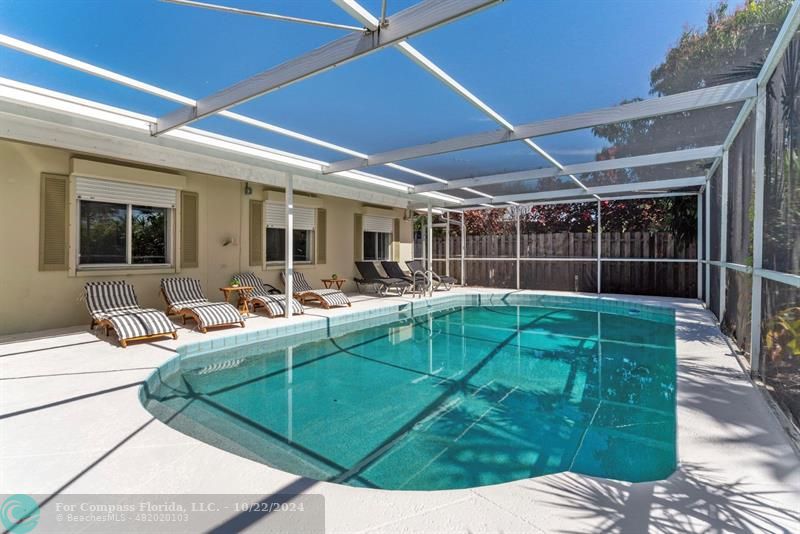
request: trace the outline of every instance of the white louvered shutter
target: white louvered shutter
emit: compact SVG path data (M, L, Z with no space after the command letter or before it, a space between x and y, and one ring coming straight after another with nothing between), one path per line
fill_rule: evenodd
M393 234L393 218L371 216L365 215L363 218L363 232L375 232Z
M177 199L177 191L173 189L89 178L77 176L75 180L77 197L80 200L121 203L152 207L175 208Z
M265 203L265 219L267 228L276 228L285 229L285 208L283 204L275 203ZM315 209L304 207L294 207L293 212L294 218L293 229L302 230L314 230L315 222Z

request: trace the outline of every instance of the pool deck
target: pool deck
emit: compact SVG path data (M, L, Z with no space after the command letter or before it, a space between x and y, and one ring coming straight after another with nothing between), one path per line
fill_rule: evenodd
M618 296L623 299L675 308L678 362L678 435L679 469L665 481L636 484L564 473L474 489L430 492L398 492L356 488L315 481L278 471L193 439L162 424L141 406L138 396L139 385L156 368L175 355L175 348L186 343L242 333L240 329L219 330L205 334L181 328L178 341L166 340L120 348L115 342L77 327L0 338L0 493L42 494L91 493L225 493L269 495L280 493L313 493L325 496L327 532L649 532L800 532L800 460L767 402L744 374L710 312L695 300ZM414 300L355 295L352 309L307 310L308 317L356 312ZM253 316L244 330L274 328L287 320ZM503 293L499 290L457 288L452 291Z

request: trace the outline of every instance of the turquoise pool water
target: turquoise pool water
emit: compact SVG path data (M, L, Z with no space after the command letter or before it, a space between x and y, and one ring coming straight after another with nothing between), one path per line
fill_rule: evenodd
M621 308L608 312L534 306L456 306L270 351L271 343L234 348L164 368L142 393L144 405L167 424L204 441L291 473L349 485L391 489L430 490L473 487L565 471L636 482L666 478L676 467L675 380L675 336L673 315L646 318L638 310Z

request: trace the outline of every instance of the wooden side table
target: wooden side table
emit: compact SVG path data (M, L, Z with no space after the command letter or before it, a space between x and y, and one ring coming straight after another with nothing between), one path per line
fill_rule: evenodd
M223 293L225 302L229 302L229 294L233 292L238 292L238 300L236 304L237 305L241 315L248 318L250 313L247 301L247 294L255 288L248 286L228 286L219 288Z
M335 278L337 279L330 278L326 278L321 280L324 285L326 289L330 289L334 283L339 291L348 280L345 278Z

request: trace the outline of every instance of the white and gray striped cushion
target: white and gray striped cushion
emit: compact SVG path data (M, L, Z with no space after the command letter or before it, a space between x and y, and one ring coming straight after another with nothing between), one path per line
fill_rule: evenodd
M175 326L164 313L158 310L140 308L137 301L133 286L123 281L111 281L107 282L88 282L85 287L85 298L87 307L92 318L96 320L108 320L111 324L120 340L159 334L169 334L176 331Z
M170 334L176 331L175 326L163 312L153 309L140 309L136 311L129 311L112 313L103 318L110 321L119 339L124 340L132 338L162 334Z
M293 272L293 293L312 293L318 296L327 303L328 306L349 306L350 302L347 296L341 291L337 289L316 289L312 288L305 278L304 274L300 272ZM284 273L280 273L282 278L285 276Z
M237 323L242 321L241 315L235 307L226 302L212 303L204 296L199 280L183 277L161 279L161 287L171 307L177 311L184 310L190 310L198 316L200 328L204 328Z
M336 289L316 289L306 292L316 294L326 302L330 306L349 306L350 304L349 298L341 291Z
M285 307L286 295L274 295L266 294L264 295L256 295L252 297L252 300L261 304L266 308L269 315L272 316L283 316L285 312ZM292 310L293 314L304 314L304 309L301 303L292 297Z
M297 292L301 292L312 291L314 290L311 285L307 281L303 273L299 272L293 272L293 290Z
M235 277L241 285L254 288L250 294L252 296L269 295L269 291L265 286L264 282L258 276L251 272L238 273Z
M209 302L204 304L189 306L185 307L198 315L201 328L238 323L242 323L242 317L239 311L231 304L222 302L218 303L213 303Z
M253 291L248 295L251 300L261 303L267 310L269 315L273 316L284 315L285 307L285 295L277 294L270 294L264 283L258 276L251 272L243 272L234 276L242 285L253 287ZM304 313L304 309L301 303L292 298L292 306L293 314L300 314Z
M94 317L100 314L105 314L120 311L140 310L133 287L124 281L109 281L107 282L90 282L85 285L85 301L90 314Z
M161 280L161 287L169 304L177 309L188 307L192 305L203 304L209 301L203 293L199 280L186 277L175 277L173 278L166 278Z

